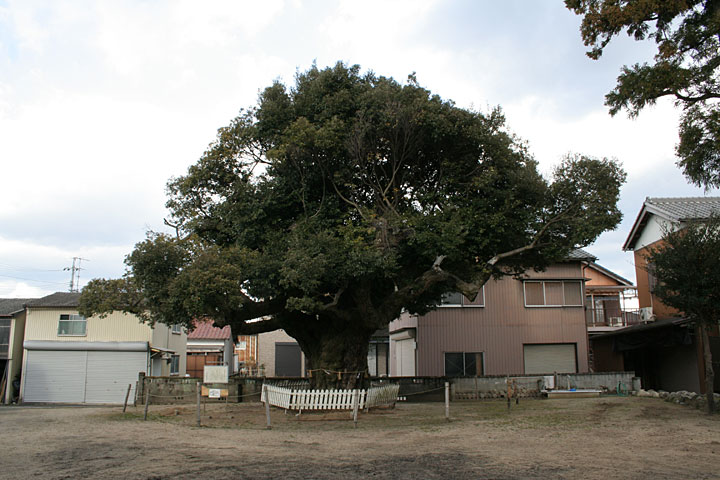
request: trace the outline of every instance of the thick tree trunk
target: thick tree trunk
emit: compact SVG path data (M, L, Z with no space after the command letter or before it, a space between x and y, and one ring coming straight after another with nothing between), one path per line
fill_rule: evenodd
M330 389L334 388L349 389L364 387L368 369L367 358L370 339L374 330L359 328L348 328L344 329L328 329L311 337L303 335L296 337L306 357L307 367L312 387L322 389Z
M709 415L713 415L715 409L714 400L714 370L712 366L712 356L708 332L709 328L709 325L705 323L701 323L700 328L702 338L703 352L705 368L705 385L707 404L707 412Z

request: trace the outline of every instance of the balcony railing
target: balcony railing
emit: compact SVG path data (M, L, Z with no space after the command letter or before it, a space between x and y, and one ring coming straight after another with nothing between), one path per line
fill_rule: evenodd
M624 327L642 323L640 309L620 311L616 309L586 309L586 322L588 327Z

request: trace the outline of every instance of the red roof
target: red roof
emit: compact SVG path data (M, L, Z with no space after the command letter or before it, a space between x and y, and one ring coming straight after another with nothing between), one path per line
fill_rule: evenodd
M222 339L231 338L231 329L229 325L220 328L213 326L213 321L204 321L196 320L195 324L195 328L192 332L188 333L188 339Z

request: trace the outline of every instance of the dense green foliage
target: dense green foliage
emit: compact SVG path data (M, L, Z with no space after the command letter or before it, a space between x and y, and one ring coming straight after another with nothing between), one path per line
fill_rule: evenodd
M702 335L705 357L707 390L713 393L714 374L707 330L712 330L720 324L720 218L711 218L705 221L690 222L685 228L672 230L665 233L662 244L651 251L648 257L648 264L653 265L658 282L653 292L663 303L676 309L694 321ZM709 411L714 410L711 394L708 398Z
M361 73L359 68L340 65L322 70L315 68L298 75L291 90L277 81L261 93L257 107L242 111L184 176L169 181L169 205L178 236L151 234L127 257L128 273L122 280L93 280L82 293L82 308L88 314L119 308L145 315L146 320L189 324L195 317L210 317L219 325L230 324L235 333L268 331L281 327L298 341L313 369L364 371L370 335L405 311L424 313L436 306L445 292L461 291L471 299L489 278L543 267L567 255L573 247L590 244L601 232L614 228L622 216L615 206L625 174L614 162L577 156L566 158L555 170L553 183L543 179L523 144L507 133L500 110L484 114L460 108L420 87L412 76L404 86L390 78Z
M645 107L653 104L661 97L672 97L683 110L679 128L680 141L676 150L679 160L678 164L693 184L720 187L720 69L720 0L565 0L566 6L583 17L581 32L584 43L591 48L587 55L597 60L613 37L624 31L637 40L652 40L658 45L653 64L646 63L623 67L615 88L606 97L606 104L613 115L624 109L631 116L635 116Z

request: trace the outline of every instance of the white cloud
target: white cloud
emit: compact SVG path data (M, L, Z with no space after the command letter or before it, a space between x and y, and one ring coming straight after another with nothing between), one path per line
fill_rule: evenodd
M40 298L48 295L58 290L56 289L49 289L30 285L24 282L10 281L0 280L0 298Z

